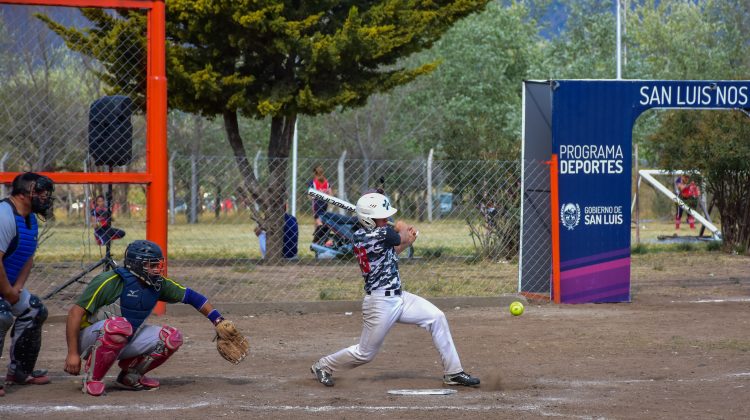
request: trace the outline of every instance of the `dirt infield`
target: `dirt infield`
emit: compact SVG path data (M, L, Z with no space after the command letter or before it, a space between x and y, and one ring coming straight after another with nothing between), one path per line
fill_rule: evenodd
M215 417L238 418L354 418L370 417L423 419L446 418L705 418L748 418L750 402L750 258L712 253L635 255L633 269L633 304L568 305L529 303L525 315L512 318L504 307L444 307L465 369L483 380L478 389L459 389L457 394L445 396L396 396L386 394L391 389L441 388L439 358L427 333L417 327L398 325L387 338L383 349L374 362L351 371L335 374L336 386L328 389L313 380L308 367L320 356L356 342L361 328L360 312L291 313L275 312L252 315L253 308L230 316L251 336L252 356L237 368L223 361L215 352L210 324L198 315L182 316L171 314L150 322L174 325L183 331L186 342L174 358L153 373L163 382L161 390L138 393L113 389L98 399L81 394L79 380L62 373L65 351L64 326L58 317L45 325L43 349L38 367L49 369L54 383L44 386L9 387L7 396L0 398L0 418L49 418L64 419L137 417L199 419Z

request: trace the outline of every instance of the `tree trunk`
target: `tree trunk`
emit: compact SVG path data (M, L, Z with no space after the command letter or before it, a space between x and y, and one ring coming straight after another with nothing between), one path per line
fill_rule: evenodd
M723 243L726 251L750 254L750 208L747 204L747 197L750 197L750 173L742 171L726 171L722 173L715 173L710 176L710 184L720 216Z
M253 220L265 229L265 222L263 217L255 208L252 203L259 199L260 193L260 188L249 161L239 130L238 116L236 110L226 110L223 115L225 130L239 170L242 177L243 183L239 190L239 194L242 201L251 212Z
M290 116L276 116L272 118L268 155L269 182L262 201L266 218L266 258L270 264L277 263L283 259L282 249L283 245L283 233L285 206L287 199L287 184L288 160L292 143L293 133L297 115L295 114Z

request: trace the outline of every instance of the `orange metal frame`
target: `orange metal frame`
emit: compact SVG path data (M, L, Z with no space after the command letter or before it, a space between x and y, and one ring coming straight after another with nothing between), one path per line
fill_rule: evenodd
M50 6L137 9L147 10L148 15L147 34L147 76L146 109L147 130L146 135L146 173L43 173L57 183L83 183L100 184L123 183L146 184L147 188L147 239L159 244L167 256L167 204L168 186L167 115L167 94L165 32L165 0L0 0L5 4ZM9 184L18 173L0 172L0 182ZM160 302L155 312L162 315L165 311L164 303Z
M553 291L552 296L554 302L559 304L561 302L560 289L560 237L559 204L558 165L558 158L557 154L552 154L551 159L548 163L550 166L550 193L551 215L552 268L552 287Z

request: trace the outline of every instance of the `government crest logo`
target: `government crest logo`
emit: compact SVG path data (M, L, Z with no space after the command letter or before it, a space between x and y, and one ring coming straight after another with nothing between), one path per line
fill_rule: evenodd
M562 224L569 230L573 230L580 222L580 208L578 204L570 203L566 203L562 205L561 210L560 216Z

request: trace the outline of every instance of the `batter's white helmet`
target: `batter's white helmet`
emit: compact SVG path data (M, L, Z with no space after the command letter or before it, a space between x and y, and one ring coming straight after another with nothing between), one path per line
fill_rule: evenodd
M367 228L374 228L376 225L373 219L385 219L393 215L397 212L396 208L392 207L388 198L381 194L377 193L368 193L359 198L356 205L356 211L359 222Z

